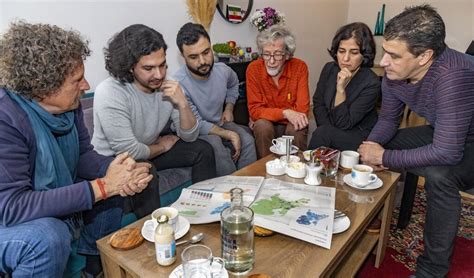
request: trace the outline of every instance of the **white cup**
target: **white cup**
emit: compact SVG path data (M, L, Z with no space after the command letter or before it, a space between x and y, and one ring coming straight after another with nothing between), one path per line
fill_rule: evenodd
M340 165L345 168L350 169L355 165L359 163L359 159L360 155L359 153L354 151L347 150L342 152L341 151Z
M273 146L275 147L278 152L282 153L286 153L286 139L282 137L278 137L280 138L273 139L272 142Z
M223 270L224 262L222 258L213 257L212 252L210 248L206 246L197 244L189 246L183 250L181 256L183 267L184 278L204 278L219 277Z
M178 210L172 207L162 207L157 209L152 212L151 217L152 219L145 221L146 226L148 222L152 222L153 227L153 231L155 230L158 225L158 219L159 219L161 215L166 215L168 218L168 223L172 226L175 233L177 232L179 228L179 224L178 222L179 218L179 214Z
M378 177L374 174L372 174L373 170L373 168L369 166L360 164L357 164L352 167L351 175L352 181L356 186L361 187L365 187L370 184L376 181Z

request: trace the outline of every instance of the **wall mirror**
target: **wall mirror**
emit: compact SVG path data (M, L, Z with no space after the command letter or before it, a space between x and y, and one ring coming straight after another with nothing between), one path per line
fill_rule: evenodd
M253 4L253 0L217 0L217 9L220 15L227 21L231 23L237 24L241 23L246 20L250 13L251 13Z

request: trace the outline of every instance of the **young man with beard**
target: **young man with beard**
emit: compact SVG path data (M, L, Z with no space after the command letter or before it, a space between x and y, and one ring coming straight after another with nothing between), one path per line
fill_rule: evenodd
M378 121L367 139L359 148L362 162L378 169L390 168L403 169L424 177L427 200L423 240L424 250L417 260L416 277L445 277L448 273L456 235L458 230L461 208L461 200L459 190L467 190L474 187L474 173L473 168L474 154L474 61L472 57L449 48L445 43L445 25L440 15L430 5L423 5L408 8L387 23L382 43L385 53L380 62L386 73L382 82L382 106ZM403 112L405 105L421 116L426 118L430 124L424 126L399 129L400 116Z
M257 37L257 45L261 58L251 63L247 69L246 76L248 107L250 115L249 127L254 131L258 159L270 154L273 139L282 135L294 135L294 144L301 150L305 150L307 144L308 122L307 116L309 109L308 69L306 64L301 60L293 57L296 47L294 36L286 27L275 25L259 33Z
M211 47L210 38L203 26L199 24L187 23L179 30L176 41L186 64L181 67L175 75L176 79L181 85L190 102L190 106L200 122L199 127L200 138L210 143L214 149L216 160L217 172L218 176L232 174L235 170L246 166L256 160L256 154L253 136L245 128L233 122L233 109L238 96L238 79L236 73L229 67L222 63L214 63L213 53Z
M184 94L178 82L165 79L167 70L166 57L167 46L161 34L155 30L140 24L136 24L127 27L113 37L105 51L105 65L111 76L99 84L96 90L94 100L94 132L92 142L96 150L103 155L113 156L126 151L137 160L150 160L157 170L181 167L192 167L192 179L193 183L215 177L215 160L212 148L206 141L196 140L199 134L198 122L192 112ZM168 126L178 134L170 134Z

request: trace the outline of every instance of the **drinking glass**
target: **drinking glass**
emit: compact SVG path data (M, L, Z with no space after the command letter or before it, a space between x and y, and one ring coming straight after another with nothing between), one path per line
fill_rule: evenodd
M181 255L182 262L183 268L184 278L216 278L220 277L223 270L224 262L221 258L213 257L212 252L210 248L204 245L196 244L198 245L192 245L184 249Z

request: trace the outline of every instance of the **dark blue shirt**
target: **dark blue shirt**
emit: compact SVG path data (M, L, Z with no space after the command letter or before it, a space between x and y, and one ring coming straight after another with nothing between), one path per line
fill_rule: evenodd
M60 217L92 208L93 203L90 184L87 180L91 180L104 176L109 164L114 158L99 155L93 150L88 133L83 121L82 109L75 109L75 122L78 132L80 148L80 157L77 170L77 179L74 184L47 191L34 191L34 174L36 150L36 140L27 114L0 88L0 221L0 225L7 226L43 217Z

